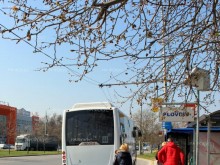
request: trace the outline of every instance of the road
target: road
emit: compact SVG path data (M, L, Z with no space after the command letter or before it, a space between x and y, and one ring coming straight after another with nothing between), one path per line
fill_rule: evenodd
M0 164L13 165L61 165L61 155L44 155L42 156L32 156L14 157L10 157L0 158ZM138 159L137 161L137 165L154 165L152 161L148 161L143 159Z
M42 156L30 156L14 157L10 157L0 158L0 164L5 165L3 164L8 165L61 165L61 155L44 155Z

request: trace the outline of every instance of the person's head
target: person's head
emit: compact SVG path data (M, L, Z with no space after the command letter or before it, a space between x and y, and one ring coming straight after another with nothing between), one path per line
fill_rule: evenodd
M169 142L173 142L173 137L172 139L171 137L166 140Z
M165 146L167 142L162 142L161 146L163 146L161 147Z
M125 143L121 145L119 149L127 152L129 149L128 144Z

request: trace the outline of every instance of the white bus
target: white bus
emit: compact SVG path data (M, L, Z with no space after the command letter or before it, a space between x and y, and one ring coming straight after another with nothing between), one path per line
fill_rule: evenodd
M130 119L123 113L111 104L107 102L100 102L96 103L79 103L74 105L71 109L64 111L63 117L62 134L62 165L112 165L115 157L115 151L119 148L122 143L127 143L133 160L133 165L135 165L136 159L136 149L135 151L136 141L135 137L137 134L137 127L134 127L132 120Z

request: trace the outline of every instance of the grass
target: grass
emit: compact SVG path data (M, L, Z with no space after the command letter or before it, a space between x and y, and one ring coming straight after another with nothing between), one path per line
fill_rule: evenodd
M138 154L138 158L141 158L151 160L155 160L155 156L156 152L151 152L153 153L146 153L139 155Z
M41 155L50 155L61 154L61 152L59 151L20 151L10 150L10 153L8 149L4 149L6 150L0 150L0 157L16 156L26 156Z
M44 151L46 152L42 151L16 151L11 149L9 153L9 150L7 149L3 149L5 150L0 150L0 157L18 156L26 156L41 155L50 155L61 154L61 151ZM151 160L155 160L155 156L156 152L151 152L153 153L145 153L141 155L138 155L138 158L141 158Z

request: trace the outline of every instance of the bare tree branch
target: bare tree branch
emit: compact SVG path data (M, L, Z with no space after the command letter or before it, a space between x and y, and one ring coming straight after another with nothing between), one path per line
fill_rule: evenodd
M123 98L129 100L137 101L143 99L148 103L150 98L157 96L165 97L164 92L164 86L161 81L157 82L155 80L167 81L167 90L168 100L172 101L179 98L185 101L190 101L196 97L192 87L186 88L183 83L186 77L190 77L190 71L195 67L203 68L209 71L211 80L211 96L204 97L205 102L213 103L214 98L213 95L220 90L219 76L220 30L220 4L218 0L211 1L207 0L186 0L182 1L178 0L166 0L168 1L154 0L131 1L125 0L95 0L91 1L67 0L42 0L35 3L30 0L3 1L3 7L0 11L3 16L11 20L11 22L7 27L3 26L4 22L1 23L1 30L2 38L14 40L19 43L21 41L25 41L34 45L35 52L50 51L54 52L48 61L44 62L45 66L43 70L47 70L53 67L65 66L74 70L80 68L80 76L76 76L72 81L78 82L94 71L101 62L105 62L123 59L126 66L122 72L118 74L111 75L108 81L103 80L102 87L106 84L117 84L122 85L130 89L131 95ZM64 47L69 48L69 52L64 55L59 53L59 50ZM127 84L133 84L135 87L128 87ZM151 81L155 83L144 83ZM155 86L159 87L155 91ZM13 34L19 34L19 37Z

